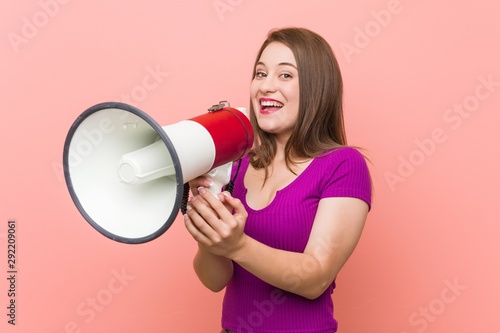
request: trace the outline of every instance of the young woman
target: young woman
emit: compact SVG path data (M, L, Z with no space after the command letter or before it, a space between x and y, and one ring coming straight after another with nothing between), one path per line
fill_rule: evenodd
M371 203L371 183L366 161L358 150L347 146L343 122L341 73L331 48L321 36L309 30L301 28L286 28L271 32L258 52L250 88L250 116L255 132L254 148L240 163L232 195L227 192L220 193L218 200L202 187L210 186L210 181L202 176L190 182L193 195L189 202L185 220L186 228L198 243L199 248L194 260L194 268L202 283L215 293L225 288L222 317L223 332L248 333L296 332L329 333L337 331L337 323L333 315L332 293L335 287L335 278L352 253L360 238Z

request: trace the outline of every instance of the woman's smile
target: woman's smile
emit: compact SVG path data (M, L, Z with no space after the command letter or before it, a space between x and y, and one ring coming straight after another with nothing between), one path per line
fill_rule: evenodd
M270 114L279 111L284 105L284 104L276 100L268 98L261 98L260 100L259 98L260 104L260 113L263 114Z

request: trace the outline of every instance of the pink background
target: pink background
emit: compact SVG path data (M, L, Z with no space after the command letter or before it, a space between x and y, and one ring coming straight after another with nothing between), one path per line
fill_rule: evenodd
M345 112L349 143L366 148L375 185L374 206L358 249L338 277L338 290L333 294L341 333L500 332L499 200L500 160L497 155L500 97L500 1L480 1L344 0L276 1L250 0L136 1L27 0L19 2L3 1L0 10L0 108L1 112L0 277L7 275L7 220L17 220L17 247L16 326L7 324L8 280L0 278L0 331L57 333L66 332L219 332L221 294L213 294L202 287L190 266L196 245L185 230L180 214L170 231L151 243L133 246L116 243L95 232L76 210L68 193L62 174L62 149L67 132L78 115L92 105L106 101L125 101L137 106L165 125L204 113L207 107L225 98L235 106L247 106L249 83L254 55L271 27L305 26L321 34L333 45L345 79Z

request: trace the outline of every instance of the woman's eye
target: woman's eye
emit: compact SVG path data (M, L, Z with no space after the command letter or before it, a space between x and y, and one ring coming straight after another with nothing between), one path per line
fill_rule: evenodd
M262 78L266 76L265 72L259 71L258 70L255 74L255 77L258 78Z
M285 79L289 79L293 77L291 74L287 73L282 73L280 76Z

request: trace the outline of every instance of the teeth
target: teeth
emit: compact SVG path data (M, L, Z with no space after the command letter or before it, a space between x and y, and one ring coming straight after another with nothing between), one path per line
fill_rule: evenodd
M266 107L283 107L283 104L276 101L261 101L261 106Z

